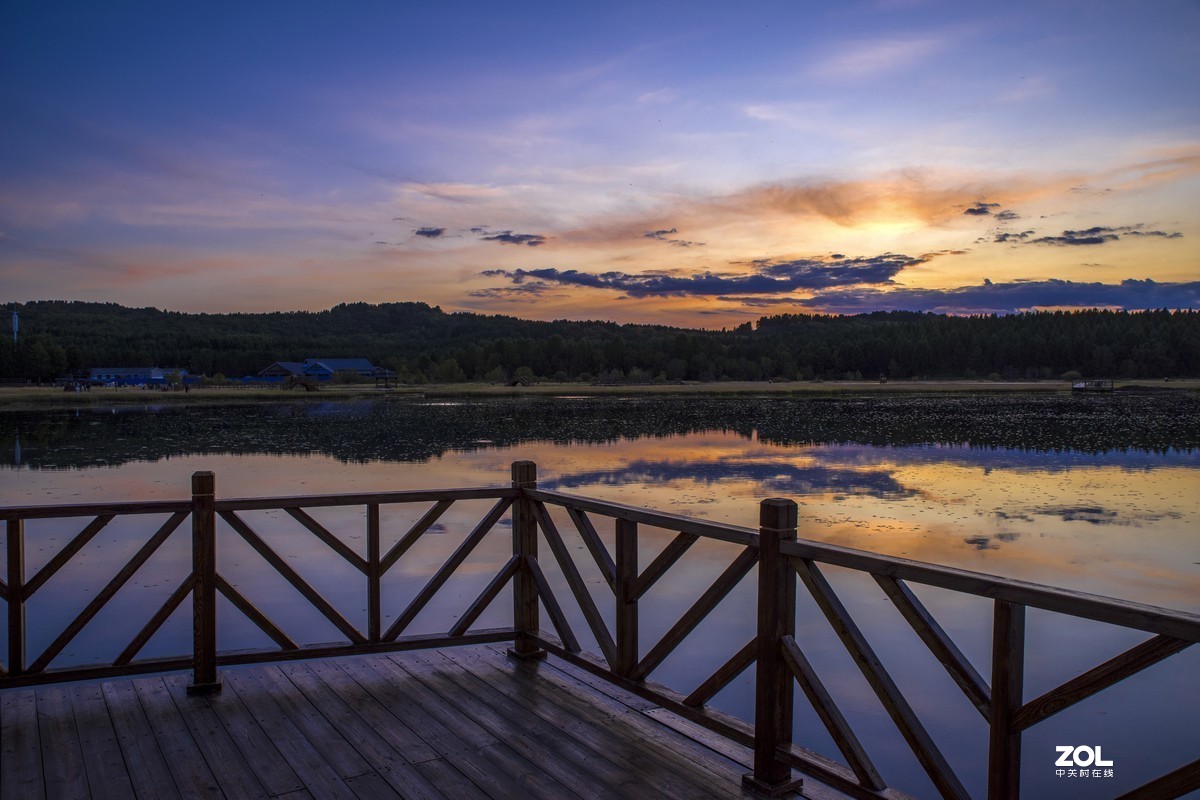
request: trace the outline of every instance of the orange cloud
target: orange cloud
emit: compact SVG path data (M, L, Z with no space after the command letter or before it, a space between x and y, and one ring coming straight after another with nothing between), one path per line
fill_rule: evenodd
M977 204L982 198L999 200L1007 206L1066 191L1082 182L1084 176L1072 175L1041 179L1026 177L950 180L931 173L912 172L876 180L800 182L757 185L725 196L691 199L672 199L644 215L602 219L595 224L565 232L559 238L565 244L593 245L602 243L653 244L645 232L676 228L681 236L709 240L713 230L735 224L739 225L805 221L828 221L846 229L902 220L927 225L946 224L961 217L964 209Z

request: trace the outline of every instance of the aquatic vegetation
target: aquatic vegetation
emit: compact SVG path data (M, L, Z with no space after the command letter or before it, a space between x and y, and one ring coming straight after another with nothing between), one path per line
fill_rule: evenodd
M542 441L558 444L599 443L705 432L730 433L780 446L836 444L884 447L950 446L979 450L1014 450L1053 453L1192 453L1200 448L1200 395L1188 392L1078 396L1053 394L957 395L927 394L815 397L650 396L571 398L479 398L450 403L417 400L363 400L211 407L200 406L12 412L0 413L0 451L15 454L8 463L36 469L111 465L192 454L325 454L349 463L423 461L451 451L469 451Z

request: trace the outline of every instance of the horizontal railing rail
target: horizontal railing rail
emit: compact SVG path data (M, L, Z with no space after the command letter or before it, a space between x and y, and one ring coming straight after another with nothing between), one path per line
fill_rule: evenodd
M215 510L220 511L273 510L281 509L384 505L481 499L491 499L516 498L518 490L504 487L481 487L450 489L397 491L390 492L345 494L327 494L262 498L223 499L215 501Z
M848 568L881 577L908 581L988 598L1007 601L1041 609L1152 632L1169 634L1193 642L1200 642L1200 615L1066 589L1046 586L1025 581L883 555L818 542L797 541L781 543L780 550L787 556Z
M757 546L758 532L754 529L727 524L713 522L617 503L596 498L545 490L535 489L525 493L532 500L587 512L595 512L614 519L621 519L629 522L643 524L747 546Z
M218 691L220 666L381 651L510 641L513 657L538 659L550 652L754 751L754 768L745 785L758 795L778 795L795 788L794 768L854 797L899 799L908 796L889 785L805 651L813 646L796 632L797 592L806 591L942 798L968 798L966 787L824 573L829 566L869 575L989 727L987 797L1019 798L1022 732L1200 641L1200 615L799 539L796 504L783 498L762 501L757 530L538 488L534 463L514 462L511 486L217 500L212 473L194 474L191 500L0 508L6 531L7 568L0 592L7 605L8 653L0 672L0 687L190 668L193 691ZM27 659L26 604L111 522L131 515L161 515L165 520L41 653ZM191 569L111 664L52 668L53 662L179 528L191 519ZM1151 634L1149 639L1029 700L1024 683L1027 607ZM302 644L240 591L215 567L218 524L252 550L344 638L325 644ZM268 542L247 512L279 511L362 577L366 611L365 630L352 623ZM746 619L745 638L720 643L729 653L716 670L692 687L669 687L653 679L657 671L744 580L756 571L756 611ZM640 647L641 607L650 593L702 539L735 546L726 565L649 648ZM493 501L419 590L387 617L382 578L460 501ZM506 515L511 519L511 556L443 633L410 634L408 629ZM970 661L908 584L930 586L992 601L991 664L986 677ZM31 576L26 576L25 521L82 519L82 528ZM217 596L238 610L272 641L277 649L217 652ZM190 596L193 633L190 654L158 659L137 657L150 639ZM798 686L845 761L831 760L795 744L792 725ZM755 712L751 723L709 707L708 702L752 666L755 671ZM1200 759L1152 780L1122 798L1169 798L1200 788ZM308 510L339 507L365 508L365 553L352 547ZM383 546L381 507L408 504L431 504L386 550ZM512 627L473 628L483 614L511 585ZM643 526L673 534L668 543L644 566L637 557ZM600 653L585 652L571 621L582 619ZM555 574L568 589L561 599L552 587ZM599 531L611 526L611 551ZM553 634L541 625L543 609ZM599 604L591 588L602 584Z
M166 500L162 501L80 504L19 506L0 507L0 520L9 521L97 516L118 516L141 515L184 512L191 513L191 501Z

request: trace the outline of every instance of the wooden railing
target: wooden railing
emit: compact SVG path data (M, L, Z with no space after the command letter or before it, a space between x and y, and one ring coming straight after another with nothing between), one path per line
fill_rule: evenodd
M796 769L857 798L899 798L908 796L888 786L811 662L796 631L798 577L942 797L968 798L967 790L821 570L825 564L869 574L989 726L988 798L1019 798L1022 732L1200 641L1200 616L798 539L796 504L786 499L762 500L758 531L538 488L534 463L514 462L510 487L228 500L217 500L212 472L194 474L191 501L0 508L7 525L7 579L0 586L8 611L8 660L0 672L0 687L191 668L194 692L218 691L220 665L511 640L513 656L537 659L550 652L754 751L754 769L744 782L755 793L775 797L796 787ZM116 517L148 514L168 515L166 521L36 659L27 659L26 602ZM51 663L190 515L192 522L191 571L110 664L50 669ZM1034 608L1153 634L1141 643L1029 701L1024 700L1025 609ZM215 530L219 518L345 637L341 643L300 645L217 571ZM367 630L359 630L286 562L246 520L242 511L282 510L364 576ZM650 681L653 673L757 566L757 610L746 622L746 643L687 693ZM740 546L730 563L652 647L639 648L639 601L702 538ZM496 501L385 630L382 579L454 503L466 500ZM512 555L444 634L405 635L409 626L506 513L512 516ZM991 678L982 677L908 585L920 584L989 599L993 604ZM91 518L31 579L25 576L25 520ZM272 651L218 652L216 598L219 592L279 646ZM190 656L137 660L145 644L190 594L192 599L193 642ZM793 743L794 690L798 685L844 758L843 765ZM304 510L338 506L366 507L365 558ZM755 668L755 709L753 725L705 705L753 664ZM1128 792L1122 798L1170 798L1200 788L1200 758ZM385 553L381 545L381 506L433 503ZM556 567L600 653L585 653L547 574ZM474 630L474 623L511 582L513 626ZM674 539L643 569L638 563L639 525L674 532ZM580 567L551 511L565 515L594 564ZM612 595L611 608L598 606L583 575L594 567ZM598 517L613 521L613 549L610 553L595 525ZM556 635L543 630L539 614L543 606ZM538 553L543 540L551 553Z
M797 539L797 506L789 499L767 499L760 504L760 527L757 532L556 492L528 490L518 502L530 503L604 656L602 660L582 654L564 620L555 619L560 638L541 636L542 647L720 734L755 748L754 772L746 778L747 788L772 797L794 789L793 767L858 798L906 797L888 786L804 652L795 633L798 576L941 796L957 800L970 795L818 565L828 564L869 574L989 725L988 798L1018 798L1023 731L1200 641L1200 616L1014 580ZM1023 700L1024 620L1027 606L1154 634L1151 638L1027 702ZM645 680L758 561L758 603L753 638L687 695ZM744 549L659 642L642 655L635 649L639 598L701 537L744 545ZM991 679L985 681L907 584L923 584L990 599L994 602ZM563 507L614 592L616 639L602 626L546 506ZM793 693L798 684L845 759L845 766L793 744ZM755 667L755 722L752 726L703 705L753 663ZM1177 797L1200 787L1200 758L1121 796L1149 800ZM640 573L636 559L639 523L678 534ZM615 560L604 550L589 514L615 519Z
M520 491L509 487L220 500L215 497L215 477L210 471L193 474L191 501L96 504L0 508L7 530L7 580L0 583L0 597L7 601L8 657L0 672L0 687L97 678L176 669L193 669L192 692L218 690L217 666L280 660L511 640L517 635L512 627L466 632L483 607L469 609L452 632L441 635L404 635L406 629L456 569L508 511ZM32 597L106 526L119 516L170 515L158 529L40 655L29 660L27 652L26 607ZM51 669L50 665L190 516L192 539L191 570L112 663ZM301 645L216 570L216 531L219 518L345 637L343 643ZM297 572L242 516L243 511L282 510L362 575L367 607L366 631L359 630ZM386 630L382 630L382 582L385 575L455 502L482 499L496 501L458 548ZM88 520L81 530L31 577L26 579L25 521L39 519ZM278 646L279 650L218 653L216 601L218 592ZM189 656L137 660L137 655L190 594L192 599L193 649ZM360 555L306 512L306 508L365 507L366 558ZM431 507L385 552L381 548L380 508L391 505L431 503Z

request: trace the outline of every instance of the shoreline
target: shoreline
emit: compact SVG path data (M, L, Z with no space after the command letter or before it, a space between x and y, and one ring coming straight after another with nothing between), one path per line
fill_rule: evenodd
M20 411L54 409L76 409L113 406L184 404L236 404L266 402L319 402L371 398L465 397L630 396L667 395L848 395L853 394L1071 392L1071 381L1037 381L934 380L928 381L893 381L883 384L873 381L844 381L762 382L740 381L674 384L606 385L571 383L540 383L529 386L508 386L476 383L409 385L384 389L362 385L327 386L314 393L297 389L221 387L199 388L187 392L115 388L96 388L86 392L67 392L55 387L0 387L0 411ZM1115 391L1200 391L1200 378L1154 382L1133 380L1115 382Z

